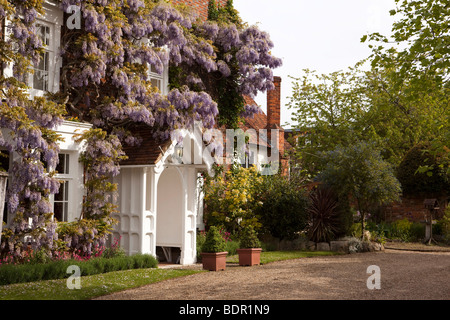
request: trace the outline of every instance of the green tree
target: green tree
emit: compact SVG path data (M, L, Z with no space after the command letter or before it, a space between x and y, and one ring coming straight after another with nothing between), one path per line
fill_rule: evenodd
M356 203L357 208L360 213L362 229L364 232L366 215L372 206L386 204L398 200L401 193L401 186L394 174L394 171L391 165L381 157L379 150L371 143L360 141L353 145L345 147L339 146L334 150L324 153L325 166L319 177L320 181L331 186L336 190L340 190L342 194L350 196Z
M347 145L361 137L361 131L357 129L361 119L368 107L363 88L359 86L364 75L359 71L357 66L346 71L341 71L319 75L309 69L304 70L304 75L300 78L293 78L293 93L288 103L288 107L293 110L292 119L301 133L298 138L294 156L299 159L306 170L313 175L320 171L319 152L333 150L338 144Z
M430 152L441 155L439 166L450 178L450 129L450 110L449 106L450 90L449 74L450 66L450 26L449 22L450 12L450 7L447 0L404 1L396 0L397 8L390 11L391 15L400 17L393 25L390 39L378 33L363 36L361 40L365 42L368 38L372 43L368 46L374 50L371 57L373 68L387 68L392 70L391 77L393 87L395 91L404 93L403 100L413 108L414 106L428 114L428 120L434 123L433 128L438 128L431 140ZM425 170L432 170L432 167L425 167ZM417 129L429 129L417 126ZM394 101L398 98L393 96Z
M273 175L269 176L264 176L260 186L258 198L262 204L256 208L256 212L260 219L262 226L262 231L277 238L290 240L295 239L299 232L304 230L308 223L308 212L307 210L309 202L308 192L304 187L304 182L301 177L292 175L290 178L280 175Z

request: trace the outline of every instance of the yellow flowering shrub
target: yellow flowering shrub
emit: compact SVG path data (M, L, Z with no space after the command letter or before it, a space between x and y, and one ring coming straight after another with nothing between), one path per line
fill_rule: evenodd
M251 226L255 229L259 229L261 225L255 211L260 204L258 200L259 187L262 182L262 178L256 168L249 168L235 167L223 174L219 174L212 178L207 178L204 185L205 199L205 217L207 225L223 226L228 231L234 233L247 226Z

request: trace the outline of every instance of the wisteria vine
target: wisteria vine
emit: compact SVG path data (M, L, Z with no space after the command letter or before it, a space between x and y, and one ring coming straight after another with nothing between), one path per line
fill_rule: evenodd
M3 71L0 78L0 146L8 151L10 155L16 155L9 171L9 184L7 198L9 212L13 217L6 233L8 237L2 237L1 251L8 251L16 256L20 257L28 247L32 249L43 248L51 249L57 236L55 232L56 224L51 220L52 212L49 196L58 192L59 182L53 177L58 158L58 138L53 130L63 119L64 107L40 96L30 100L26 90L26 80L31 71L31 66L39 61L42 44L41 40L37 34L35 22L37 15L43 13L41 1L11 1L0 1L0 23L9 20L6 30L8 37L2 37L0 41L2 66L11 68L13 74Z

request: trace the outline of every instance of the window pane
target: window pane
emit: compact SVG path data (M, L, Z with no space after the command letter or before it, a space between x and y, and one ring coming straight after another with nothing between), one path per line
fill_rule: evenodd
M67 180L64 184L64 201L68 201L68 182Z
M59 154L59 162L56 168L57 173L62 174L69 174L69 155L67 154Z
M60 188L58 193L54 195L54 206L53 210L54 214L54 218L58 220L59 221L67 221L68 209L69 184L69 183L70 182L66 181L62 183L61 182Z
M153 78L151 78L151 82L152 86L157 87L160 91L161 89L161 80Z
M54 218L58 220L59 221L63 221L63 207L64 203L60 202L54 204Z
M55 201L62 201L64 200L64 196L65 192L64 193L65 186L65 182L63 182L62 184L61 182L58 193L57 192L54 196Z
M3 151L3 149L0 153L0 169L3 169L5 171L9 171L9 152L7 151Z
M34 67L33 82L33 87L34 89L47 91L48 89L48 85L49 57L49 53L47 52L43 52L45 53L41 53L41 55L39 63Z
M41 54L39 63L35 64L34 68L33 81L32 88L39 90L48 91L49 64L49 55L48 48L46 48L46 51ZM38 34L43 44L48 47L50 44L50 27L42 25L37 25L38 30Z
M70 158L69 154L66 154L65 157L65 168L64 172L65 174L69 174L69 160Z

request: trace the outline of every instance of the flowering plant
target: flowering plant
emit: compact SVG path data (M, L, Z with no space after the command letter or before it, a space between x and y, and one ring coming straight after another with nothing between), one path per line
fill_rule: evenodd
M204 185L205 197L205 216L209 225L223 225L225 229L232 233L237 233L243 227L251 225L256 229L262 227L255 212L256 208L261 204L257 201L258 185L263 181L256 168L248 168L236 167L236 169L225 173L224 175L220 175L213 179L208 179Z

